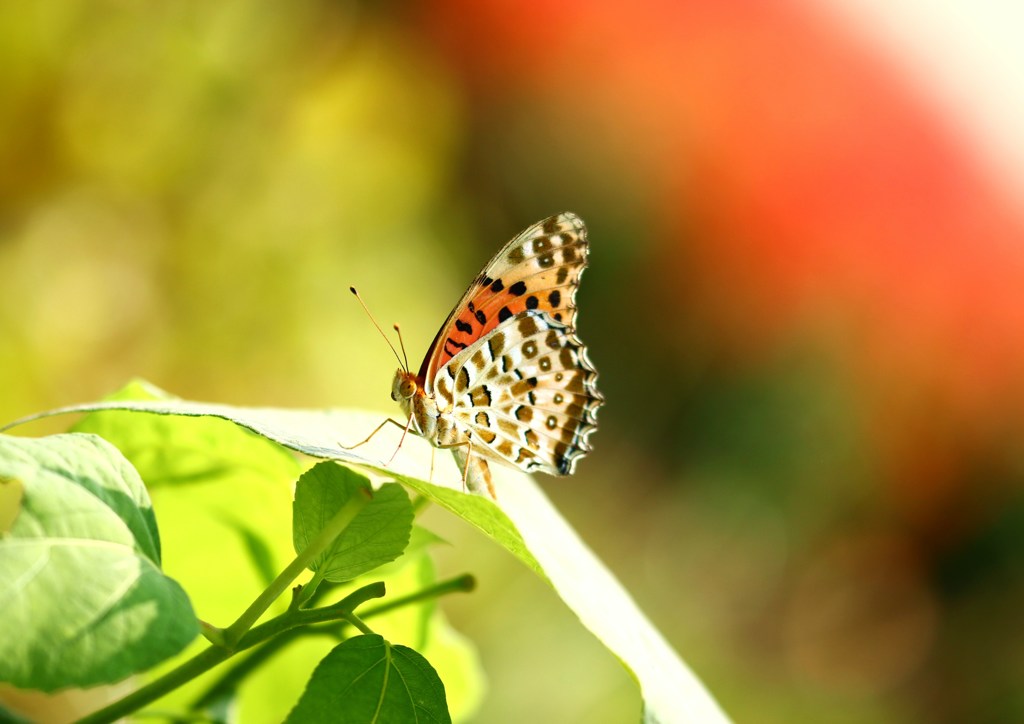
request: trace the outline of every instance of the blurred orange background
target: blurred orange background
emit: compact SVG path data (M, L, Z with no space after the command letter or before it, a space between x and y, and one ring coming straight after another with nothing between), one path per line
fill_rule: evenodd
M382 322L401 321L409 350L423 350L475 271L515 232L544 216L571 209L588 221L593 253L579 296L580 324L607 398L593 452L573 479L541 482L737 722L1018 721L1024 717L1024 499L1024 143L1010 131L1024 123L1024 54L1009 41L1021 11L844 3L840 0L596 3L581 0L349 3L74 4L48 0L0 7L0 256L5 302L0 310L0 420L96 398L138 375L184 397L255 406L389 408L390 353L346 292L355 283ZM479 574L481 592L446 604L454 623L479 644L492 687L477 721L620 721L636 713L639 698L627 676L524 569L440 515L457 547L442 556L445 568ZM565 651L562 659L526 651L531 645Z

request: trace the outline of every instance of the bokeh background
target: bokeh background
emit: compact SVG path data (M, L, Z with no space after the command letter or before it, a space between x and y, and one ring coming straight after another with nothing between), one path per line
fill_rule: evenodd
M0 3L0 420L99 397L138 375L186 398L255 406L370 408L388 412L393 357L346 290L356 284L384 324L398 320L416 357L479 267L515 232L546 215L572 209L589 224L593 255L579 295L581 328L607 397L593 453L570 480L542 480L553 499L736 720L765 722L991 722L1024 720L1024 150L1024 56L1013 35L1024 19L1012 3L699 0L633 2L459 0L135 3L41 1ZM444 604L454 624L478 644L491 685L475 721L633 721L640 701L628 676L527 571L459 522L438 514L431 523L456 546L441 553L442 568L478 574L480 592Z

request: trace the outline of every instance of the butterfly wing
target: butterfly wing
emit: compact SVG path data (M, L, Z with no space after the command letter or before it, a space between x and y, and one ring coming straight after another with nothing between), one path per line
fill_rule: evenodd
M529 310L547 312L553 320L566 326L569 331L574 332L576 314L575 293L581 274L587 263L588 247L585 224L573 213L565 212L534 224L513 239L488 263L470 286L439 330L421 365L419 376L427 392L432 392L438 371L454 357L513 317Z
M452 407L452 413L460 424L471 430L471 439L485 443L473 448L474 453L530 471L540 471L554 475L571 475L578 459L591 450L587 438L596 428L596 411L604 400L596 388L597 373L589 360L584 346L568 326L539 311L527 310L508 319L449 361L440 371L436 380L436 391L439 401Z

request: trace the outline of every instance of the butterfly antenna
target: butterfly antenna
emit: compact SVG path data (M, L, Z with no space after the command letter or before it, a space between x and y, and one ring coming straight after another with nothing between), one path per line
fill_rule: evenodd
M402 360L394 346L383 331L370 312L367 306L355 288L350 286L350 290L357 299L370 319L371 321L381 334L395 355L400 365L403 364ZM408 372L408 365L407 362L402 367Z
M404 361L405 368L407 372L409 371L408 360L406 350L404 346L404 341L402 337L399 325L397 323L393 325L398 337Z

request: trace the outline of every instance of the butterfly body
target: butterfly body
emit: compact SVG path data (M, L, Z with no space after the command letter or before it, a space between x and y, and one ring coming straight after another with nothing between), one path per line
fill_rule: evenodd
M436 446L452 450L471 490L492 489L488 461L555 475L572 474L577 460L591 450L587 438L596 428L596 410L604 400L596 388L597 373L575 331L575 291L586 263L588 248L584 224L574 214L564 213L533 225L508 243L479 274L439 330L417 375L400 368L393 379L392 395L408 417L407 427Z
M481 459L470 457L471 433L463 427L459 426L450 405L443 409L439 408L436 396L426 392L418 378L401 368L396 371L393 385L392 398L399 402L409 421L409 428L436 447L452 450L460 469L465 472L467 484L470 490L479 491L487 488L494 495L489 469Z

